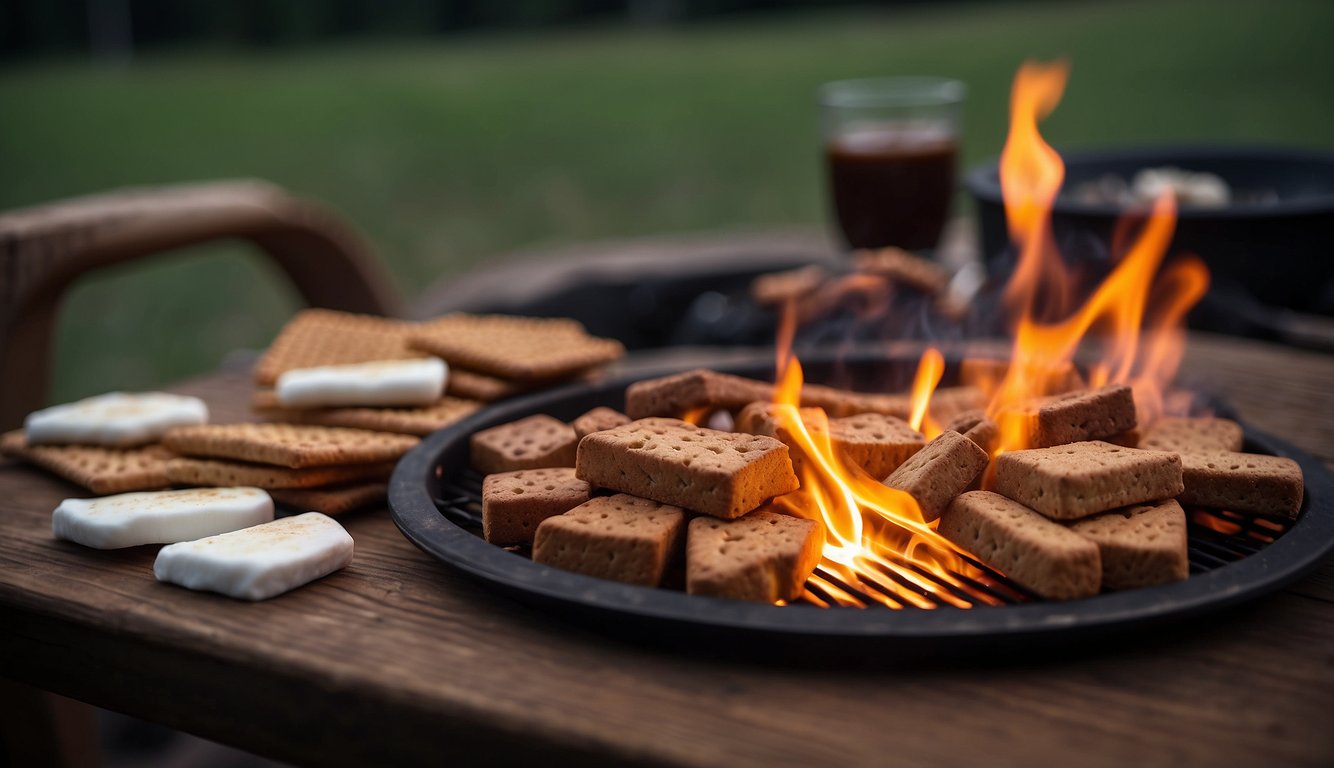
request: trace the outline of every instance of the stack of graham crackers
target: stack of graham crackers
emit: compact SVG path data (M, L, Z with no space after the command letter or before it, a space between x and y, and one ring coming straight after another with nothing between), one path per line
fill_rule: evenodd
M865 394L807 384L801 395L801 416L808 428L825 434L841 459L915 498L925 519L947 538L1042 597L1066 599L1184 579L1188 573L1185 504L1294 518L1303 498L1300 467L1286 458L1241 453L1242 429L1224 418L1162 419L1139 431L1132 391L1120 385L1063 393L1000 416L1022 419L1034 449L1005 453L990 461L999 426L979 410L983 395L969 386L946 390L932 404L933 415L951 426L930 442L904 422L906 396ZM472 440L472 466L484 474L483 536L500 546L531 545L534 560L569 570L646 585L670 585L672 574L684 568L686 592L772 602L796 597L819 558L821 531L804 519L782 515L781 496L796 488L793 464L806 460L774 414L773 385L703 369L633 384L626 392L626 415L602 408L568 424L542 414L480 432ZM714 409L733 412L737 433L705 429L676 418L689 413L695 421ZM991 490L978 489L989 473Z

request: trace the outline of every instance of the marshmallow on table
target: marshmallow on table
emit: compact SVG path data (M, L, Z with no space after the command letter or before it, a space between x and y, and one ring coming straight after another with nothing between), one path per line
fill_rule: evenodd
M155 563L155 576L160 581L174 583L191 589L213 591L239 599L262 600L278 595L322 577L348 565L353 557L353 540L338 522L318 512L309 512L298 516L283 518L249 528L198 540L169 545L160 550Z
M390 360L289 370L278 377L276 393L279 404L285 407L416 406L433 404L442 398L447 378L447 365L439 357L401 360Z
M111 549L158 543L175 543L244 528L273 520L274 504L266 491L248 487L225 488L199 488L175 491L137 492L90 499L66 499L54 511L52 523L54 536L98 549Z
M207 423L210 415L204 401L197 398L159 392L137 393L114 392L33 412L25 419L25 438L30 445L49 444L78 444L125 447L154 442L172 427Z

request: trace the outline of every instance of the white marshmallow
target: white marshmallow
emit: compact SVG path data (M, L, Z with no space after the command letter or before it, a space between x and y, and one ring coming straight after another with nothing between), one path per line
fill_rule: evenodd
M310 512L294 517L283 518L242 530L193 541L169 545L160 550L155 563L155 576L160 581L174 583L191 589L213 591L239 599L264 600L311 582L348 565L353 558L353 540L336 520L317 512Z
M244 528L273 520L274 506L269 494L257 488L235 487L231 488L201 488L173 491L128 493L92 499L66 499L54 511L52 525L54 536L98 549L113 549L147 544L185 541Z
M447 365L439 357L328 366L291 370L280 375L276 384L276 393L280 405L288 407L382 406L408 406L433 404L441 398L447 378Z
M172 427L207 423L209 416L208 407L198 398L158 392L138 393L114 392L33 412L25 419L25 436L29 444L81 444L123 447L153 442Z

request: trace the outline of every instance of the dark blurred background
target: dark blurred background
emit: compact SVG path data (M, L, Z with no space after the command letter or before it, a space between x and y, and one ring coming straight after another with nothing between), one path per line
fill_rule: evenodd
M0 9L0 210L126 186L235 177L261 177L334 207L367 235L407 296L510 251L601 239L695 231L824 226L825 213L813 94L822 81L872 75L927 74L959 78L971 87L964 118L963 167L997 155L1005 138L1009 81L1024 58L1069 56L1074 68L1064 101L1042 130L1061 149L1173 142L1252 142L1334 149L1334 4L1323 0L1140 0L845 3L747 0L435 0L2 0ZM221 245L91 276L74 287L61 317L54 402L114 389L142 389L215 367L229 350L262 347L297 306L296 296L240 246Z

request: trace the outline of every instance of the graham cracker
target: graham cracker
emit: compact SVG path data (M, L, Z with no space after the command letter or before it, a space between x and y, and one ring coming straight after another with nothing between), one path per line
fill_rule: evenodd
M163 442L169 449L185 455L214 458L221 458L293 468L300 468L329 465L381 462L398 459L420 441L415 437L360 429L275 423L240 423L232 424L191 426L173 429L164 436Z
M425 353L408 348L407 336L414 324L386 318L314 308L298 312L281 331L255 366L254 374L257 384L272 386L281 374L289 370L321 366L426 357Z
M759 306L770 307L796 300L815 291L830 277L828 270L818 265L810 265L800 268L757 276L751 283L750 292L752 298Z
M386 481L392 473L395 462L388 462L317 466L297 469L234 461L179 457L167 460L165 473L171 483L186 485L219 486L251 486L268 489L301 488L340 485L366 481Z
M1214 451L1198 453L1184 453L1180 455L1183 469L1184 489L1177 497L1183 504L1297 519L1304 496L1304 478L1300 464L1289 458L1270 455Z
M457 367L452 365L446 383L446 395L487 402L492 402L528 392L547 382L517 382Z
M859 250L854 252L852 258L854 267L857 271L886 278L896 284L905 285L930 296L942 293L948 288L950 277L948 271L938 263L915 255L897 247L887 247L874 250Z
M1017 409L1028 422L1031 448L1041 448L1091 440L1098 440L1119 435L1138 426L1132 389L1123 384L1112 384L1097 389L1075 392L1051 398Z
M980 409L972 409L959 413L946 425L945 430L958 432L971 440L980 448L989 454L995 449L1000 434L998 424L985 416L985 412Z
M1016 582L1046 598L1062 600L1097 595L1101 584L1102 568L1098 545L1027 507L1002 495L986 491L971 491L955 498L940 518L936 532Z
M274 489L269 493L276 503L302 512L315 511L331 516L336 516L375 505L384 505L387 499L388 484L383 482L368 482L330 487L299 489Z
M513 380L528 381L546 381L565 377L620 358L626 351L619 341L590 336L578 322L566 319L520 317L516 316L454 314L421 324L409 337L409 343L413 348L436 354L452 364L478 372Z
M718 517L734 519L760 506L765 500L798 489L799 483L792 467L787 446L773 438L705 429L675 419L651 418L588 435L579 443L575 474L596 487L608 488Z
M805 582L820 560L824 530L815 521L793 517L764 510L757 510L737 519L726 521L710 517L697 517L689 523L686 556L686 592L692 594L773 603L780 600L794 600L802 594Z
M590 576L646 586L659 586L669 563L680 551L685 515L681 508L623 494L591 499L563 514L545 519L538 526L533 549L533 561Z
M878 480L885 478L925 445L925 438L900 418L878 413L866 413L829 420L820 409L802 408L799 415L809 432L827 434L832 451L847 464L859 467ZM760 402L747 405L737 417L737 429L742 432L775 437L789 446L795 469L804 458L801 454L799 442L778 421L773 404Z
M570 423L579 440L591 433L621 426L630 422L629 417L619 411L606 407L597 407L583 414Z
M954 498L964 492L988 464L988 454L971 440L956 432L946 430L909 458L884 480L884 485L906 492L918 502L924 520L929 522L938 518Z
M424 436L463 419L481 408L485 403L446 396L432 405L417 407L355 407L300 409L256 409L266 418L281 422L348 428L418 436Z
M100 495L105 495L125 492L156 490L168 487L171 482L166 473L166 463L174 454L157 444L130 448L112 448L88 446L75 446L27 445L23 430L19 429L4 434L0 439L0 455L21 459Z
M1102 587L1111 590L1130 589L1183 580L1189 575L1187 524L1185 513L1177 501L1169 500L1161 503L1133 506L1104 513L1080 520L1070 526L1071 531L1092 541L1099 547L1102 566Z
M1100 441L1087 441L1047 448L1006 452L995 458L995 491L1030 507L1053 519L1072 520L1121 507L1177 497L1183 490L1181 457L1174 453L1127 448Z
M1179 453L1192 453L1216 451L1238 452L1242 450L1244 439L1243 429L1236 421L1219 418L1160 418L1149 426L1139 441L1140 448L1171 451Z
M543 520L566 512L590 500L590 488L587 482L576 478L572 467L556 467L520 470L488 475L484 478L482 490L482 510L483 536L486 541L499 546L509 546L533 543L537 528Z
M470 465L482 474L492 474L524 469L574 466L579 441L572 427L550 416L539 414L477 432L470 439Z

